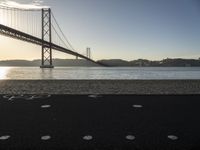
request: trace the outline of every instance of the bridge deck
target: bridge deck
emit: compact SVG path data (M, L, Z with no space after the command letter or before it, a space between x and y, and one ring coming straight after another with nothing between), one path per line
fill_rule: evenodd
M43 43L47 45L47 46L50 45L52 46L52 49L69 54L75 56L82 58L99 65L102 66L108 66L99 62L97 62L85 56L73 51L57 45L53 43L50 43L46 41L44 41L41 39L25 33L14 29L3 25L1 23L0 25L0 34L19 40L20 40L34 44L41 46L42 46Z

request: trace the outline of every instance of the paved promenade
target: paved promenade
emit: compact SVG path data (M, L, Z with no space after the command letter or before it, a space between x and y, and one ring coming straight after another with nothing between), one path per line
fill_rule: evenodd
M35 149L39 150L60 149L70 149L78 150L82 149L97 150L181 150L200 150L200 120L199 116L200 112L200 95L192 96L159 96L113 95L27 95L0 95L0 116L1 120L0 127L0 149Z

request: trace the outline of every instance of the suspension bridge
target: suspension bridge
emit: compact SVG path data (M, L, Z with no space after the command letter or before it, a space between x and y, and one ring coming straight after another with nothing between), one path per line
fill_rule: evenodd
M51 9L52 8L32 9L27 9L8 7L0 6L0 34L8 37L20 40L41 46L42 47L41 54L41 68L53 68L52 50L54 50L69 54L74 56L77 58L81 58L99 65L104 66L106 66L105 65L95 61L96 60L91 59L90 55L85 56L76 51L63 32L60 27Z

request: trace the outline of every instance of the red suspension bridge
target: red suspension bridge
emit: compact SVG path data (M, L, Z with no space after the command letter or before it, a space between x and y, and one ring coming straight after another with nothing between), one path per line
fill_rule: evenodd
M84 59L102 66L106 66L102 64L98 62L97 62L90 58L90 55L85 56L77 52L72 46L61 29L59 25L50 8L36 9L24 9L9 7L0 6L0 34L16 39L20 40L41 46L42 47L41 54L41 68L53 68L52 54L52 50L56 50L62 52Z

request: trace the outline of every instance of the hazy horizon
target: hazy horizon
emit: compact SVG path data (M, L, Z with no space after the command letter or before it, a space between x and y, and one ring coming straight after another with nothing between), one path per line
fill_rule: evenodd
M142 60L157 61L161 61L167 59L182 59L189 60L191 59L196 60L200 60L200 56L199 58L177 58L179 57L175 58L167 58L169 57L161 59L156 60L141 58L136 59L132 59L128 60L119 58L103 59L99 59L96 61L103 60L120 60L127 61ZM0 59L0 61L41 61L41 59L39 58L37 59ZM76 60L76 58L72 59L74 58L53 58L53 60L59 59L63 60L67 59L65 60ZM81 58L80 58L77 60L85 60Z
M65 34L69 39L77 51L82 54L86 52L86 47L91 47L92 53L92 58L96 60L107 59L121 59L129 61L138 59L159 60L167 58L173 58L196 59L200 58L200 46L199 42L200 36L200 2L197 0L169 0L165 1L155 0L150 1L146 0L127 0L123 1L117 0L102 1L94 0L70 0L66 1L58 0L46 0L40 5L50 6L53 12ZM41 59L41 47L21 41L16 40L0 35L0 47L1 51L0 60L24 59L28 60ZM63 59L75 57L59 52L53 51L53 57ZM17 0L9 2L16 2L16 4L31 4L33 0ZM1 3L6 0L0 0Z

